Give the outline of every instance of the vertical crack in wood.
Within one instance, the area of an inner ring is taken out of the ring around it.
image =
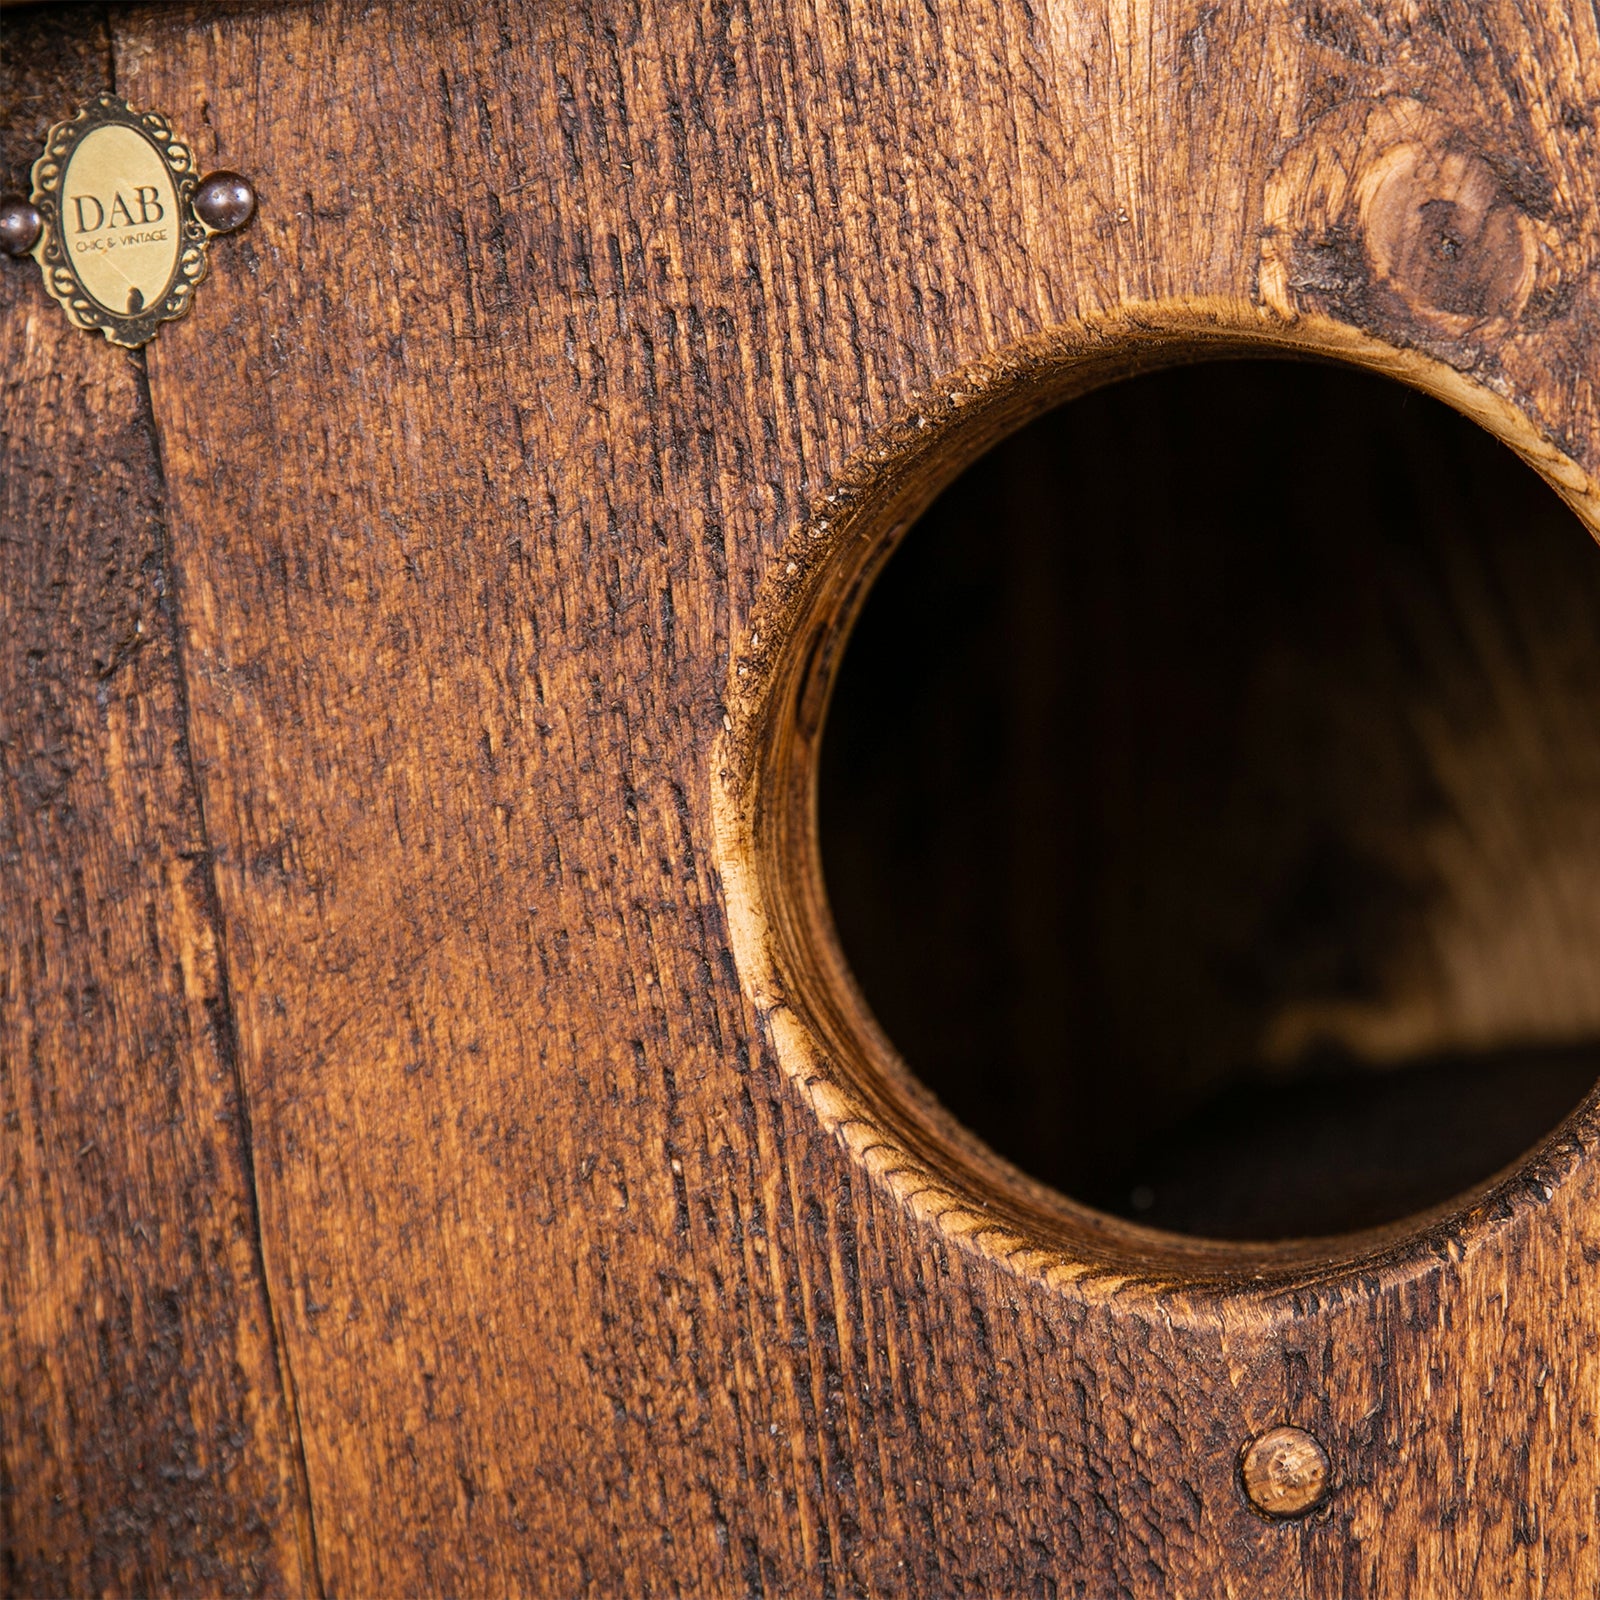
[[[238,1026],[229,972],[229,959],[203,787],[193,751],[187,656],[180,616],[177,569],[170,531],[170,502],[145,353],[141,348],[128,354],[135,373],[140,425],[146,432],[162,510],[157,521],[160,559],[160,603],[171,637],[180,740],[179,757],[192,790],[199,841],[202,892],[216,950],[219,1022],[216,1044],[228,1067],[238,1105],[238,1153],[247,1186],[254,1256],[267,1316],[280,1403],[284,1406],[298,1498],[295,1515],[303,1578],[309,1573],[312,1593],[320,1600],[324,1593],[298,1398],[287,1341],[279,1317],[265,1245],[255,1160],[251,1104],[243,1072]]]

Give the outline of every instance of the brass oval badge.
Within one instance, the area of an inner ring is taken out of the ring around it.
[[[133,316],[165,300],[177,270],[180,256],[178,191],[168,164],[144,135],[125,125],[109,124],[94,128],[79,140],[63,170],[60,189],[62,229],[68,261],[83,290],[103,310],[115,316]]]
[[[161,322],[184,316],[196,286],[205,277],[208,230],[195,216],[190,203],[198,178],[190,149],[175,137],[168,121],[157,113],[139,113],[113,95],[101,94],[71,120],[52,127],[33,171],[33,199],[45,226],[35,251],[47,289],[77,326],[100,330],[114,344],[136,349],[154,337]]]

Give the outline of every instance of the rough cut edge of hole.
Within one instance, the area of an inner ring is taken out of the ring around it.
[[[744,988],[778,1062],[829,1134],[897,1204],[957,1245],[1039,1281],[1096,1299],[1157,1296],[1164,1316],[1213,1315],[1219,1287],[1266,1301],[1340,1293],[1355,1280],[1399,1282],[1458,1263],[1518,1227],[1560,1224],[1552,1213],[1582,1201],[1600,1132],[1600,1089],[1520,1161],[1442,1205],[1379,1228],[1338,1236],[1259,1243],[1209,1240],[1160,1232],[1098,1212],[1027,1176],[962,1126],[911,1073],[876,1024],[841,951],[823,889],[815,809],[819,742],[836,668],[870,584],[911,523],[966,466],[1025,422],[1096,387],[1161,367],[1235,357],[1325,360],[1383,374],[1442,401],[1472,419],[1535,469],[1600,540],[1600,486],[1508,398],[1417,352],[1389,346],[1323,317],[1281,318],[1254,305],[1203,301],[1137,305],[1113,317],[1054,331],[954,371],[909,402],[833,480],[781,547],[730,661],[725,728],[712,754],[713,828],[735,959]]]

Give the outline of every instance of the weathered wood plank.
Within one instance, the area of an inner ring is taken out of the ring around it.
[[[304,1507],[259,1254],[246,1113],[239,1096],[228,992],[218,947],[208,848],[191,772],[164,537],[164,495],[141,362],[71,328],[42,292],[33,264],[3,263],[0,299],[0,845],[0,1522],[5,1592],[21,1595],[294,1593],[306,1587]],[[97,12],[7,19],[0,107],[6,187],[26,178],[47,126],[110,81],[110,41]]]

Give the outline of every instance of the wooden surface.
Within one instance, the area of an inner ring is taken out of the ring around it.
[[[16,1594],[247,1593],[304,1582],[305,1488],[292,1436],[263,1269],[251,1150],[207,835],[189,743],[164,490],[142,363],[85,339],[60,316],[46,316],[32,263],[0,274],[6,353],[0,435],[0,1035],[0,1348],[4,1585]],[[110,41],[92,20],[7,22],[5,48],[34,69],[2,90],[7,175],[30,163],[62,103],[108,83]]]
[[[4,272],[3,782],[4,1540],[11,1592],[1306,1596],[1592,1593],[1600,1581],[1595,1128],[1587,1112],[1503,1186],[1428,1225],[1331,1246],[1207,1247],[1096,1219],[1005,1169],[910,1086],[852,997],[827,939],[806,818],[817,718],[858,587],[939,481],[1050,397],[1196,348],[1266,341],[1382,366],[1453,401],[1519,447],[1594,515],[1598,41],[1592,14],[1497,3],[1384,13],[1352,3],[645,4],[370,6],[351,3],[114,10],[104,50],[87,9],[4,28],[9,185],[46,123],[107,82],[258,183],[262,210],[140,367],[66,326],[27,266]],[[1285,1422],[1311,1430],[1332,1462],[1328,1504],[1303,1523],[1262,1519],[1239,1487],[1243,1445]]]

